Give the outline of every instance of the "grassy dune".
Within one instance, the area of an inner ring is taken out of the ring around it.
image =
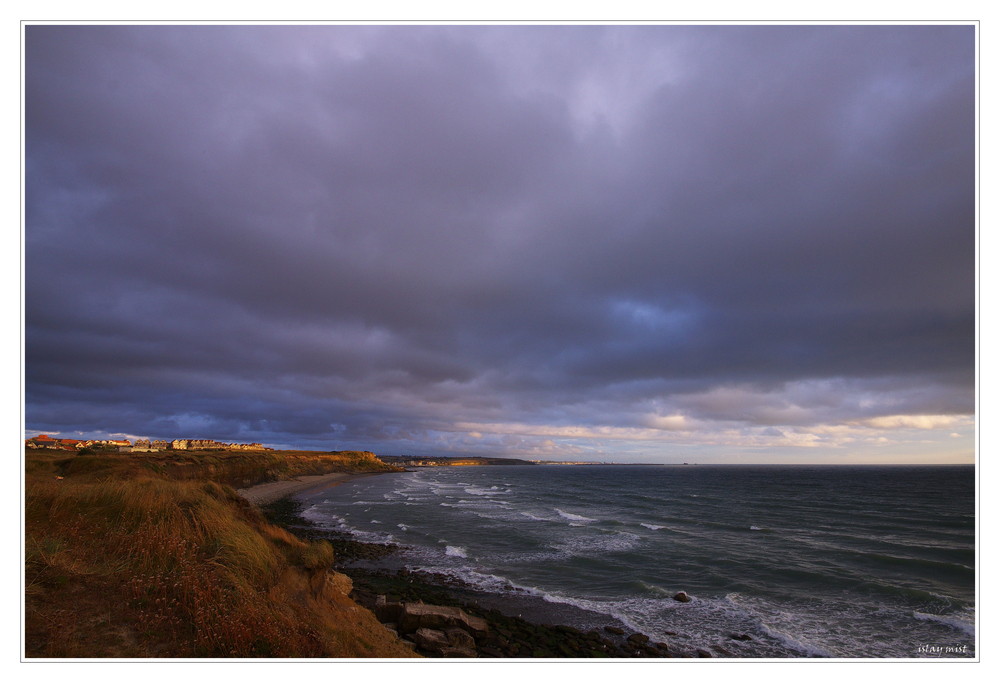
[[[233,486],[334,471],[376,471],[390,469],[369,453],[352,452],[329,454],[303,452],[70,455],[27,451],[25,458],[25,655],[29,657],[407,657],[415,655],[395,641],[368,611],[356,606],[343,592],[345,577],[329,570],[335,557],[328,541],[306,542],[273,525],[235,493]]]

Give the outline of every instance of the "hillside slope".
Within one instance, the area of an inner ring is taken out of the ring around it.
[[[78,456],[28,451],[25,456],[25,656],[34,657],[415,657],[371,615],[348,598],[351,579],[332,571],[333,549],[327,541],[306,542],[269,523],[231,487],[305,474],[392,470],[371,453],[155,454]]]

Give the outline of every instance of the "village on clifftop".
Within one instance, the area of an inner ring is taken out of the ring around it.
[[[25,440],[25,448],[77,451],[87,448],[98,450],[117,450],[117,452],[157,452],[163,450],[237,450],[250,451],[273,450],[258,443],[243,444],[218,442],[213,440],[197,439],[175,439],[171,441],[161,440],[138,439],[133,443],[127,439],[86,440],[70,439],[56,439],[44,434]]]

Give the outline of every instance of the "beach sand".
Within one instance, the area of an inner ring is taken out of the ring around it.
[[[251,503],[258,506],[267,504],[295,494],[306,492],[315,492],[338,485],[357,478],[382,474],[378,472],[369,472],[357,473],[335,472],[322,475],[310,475],[287,481],[270,482],[243,489],[238,489],[237,493]]]

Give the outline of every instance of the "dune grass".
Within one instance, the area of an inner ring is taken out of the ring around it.
[[[25,525],[26,656],[52,657],[255,657],[402,656],[385,641],[369,647],[357,644],[334,616],[337,609],[350,610],[323,593],[324,579],[335,558],[328,541],[308,543],[269,523],[227,484],[189,477],[174,480],[151,470],[138,458],[85,456],[72,460],[26,454]],[[374,640],[366,633],[360,640]]]

